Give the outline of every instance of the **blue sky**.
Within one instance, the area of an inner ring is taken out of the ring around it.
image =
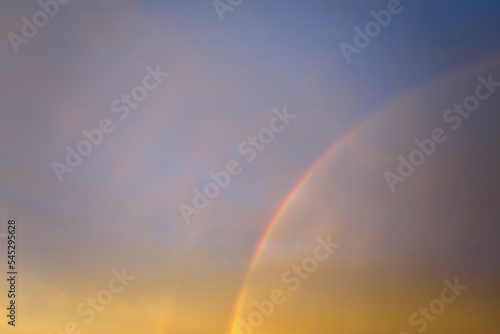
[[[354,30],[372,20],[370,12],[387,8],[388,1],[281,1],[245,0],[221,21],[211,1],[70,1],[16,53],[6,35],[21,34],[23,16],[31,19],[40,8],[36,2],[19,1],[0,4],[0,102],[0,208],[5,218],[19,218],[24,261],[24,326],[18,333],[55,332],[71,319],[79,321],[73,306],[101,289],[111,270],[125,266],[139,277],[96,321],[84,329],[85,333],[224,333],[237,315],[246,316],[252,311],[253,299],[260,299],[280,283],[280,273],[309,255],[319,237],[330,235],[343,246],[337,257],[332,257],[285,307],[258,330],[263,334],[281,332],[398,333],[408,328],[408,315],[434,298],[444,279],[459,276],[475,288],[432,326],[435,333],[486,330],[494,321],[482,321],[495,312],[495,278],[498,273],[498,210],[498,93],[493,94],[454,132],[443,119],[443,112],[475,92],[479,75],[500,78],[499,54],[500,4],[494,2],[402,0],[403,10],[348,64],[339,43],[353,44]],[[384,171],[398,169],[398,156],[408,156],[415,148],[414,140],[428,138],[435,127],[443,127],[450,137],[393,193],[384,178]],[[231,160],[238,160],[243,170],[187,224],[178,207],[182,202],[193,207],[194,187],[201,189],[211,182],[210,171],[223,171]],[[116,126],[60,183],[53,162],[66,163],[66,146],[76,150],[85,138],[81,131],[96,129],[106,117]],[[111,102],[141,89],[149,67],[171,73],[122,121]],[[272,126],[279,111],[296,115],[249,163],[237,147]]]

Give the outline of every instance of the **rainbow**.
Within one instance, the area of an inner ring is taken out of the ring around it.
[[[241,313],[245,298],[249,281],[266,243],[280,219],[289,207],[300,191],[329,156],[335,152],[343,142],[360,129],[371,119],[379,112],[373,112],[372,116],[368,117],[342,136],[336,139],[318,159],[314,162],[297,183],[288,193],[268,223],[254,251],[244,276],[240,290],[235,301],[235,305],[229,321],[228,333],[232,334],[236,334],[236,329],[237,321]],[[387,104],[385,109],[392,105],[397,105],[398,102],[415,93],[422,90],[426,87],[432,87],[432,84],[442,81],[446,79],[451,79],[459,74],[467,73],[471,72],[476,73],[499,62],[499,57],[494,57],[478,63],[469,65],[423,84],[400,96]],[[163,316],[162,321],[159,325],[160,333],[166,333],[172,310],[173,298],[168,300],[167,304],[162,312]],[[202,221],[197,231],[196,235],[192,239],[191,245],[197,238],[205,221]],[[380,113],[384,108],[379,108]]]
[[[288,193],[268,223],[253,253],[243,280],[243,283],[238,294],[230,320],[230,324],[228,328],[228,334],[237,334],[237,322],[241,312],[245,299],[248,282],[260,257],[266,243],[278,222],[283,215],[304,186],[311,178],[315,172],[332,153],[348,138],[359,130],[368,120],[364,120],[357,125],[352,129],[342,136],[334,141],[330,146],[309,168],[295,185]]]
[[[347,139],[363,127],[370,120],[384,108],[380,108],[370,116],[363,120],[342,136],[334,141],[326,151],[326,152],[317,159],[286,196],[270,220],[256,247],[246,272],[230,319],[229,334],[237,334],[237,321],[240,315],[245,298],[247,285],[267,241],[277,223],[303,187],[311,178],[315,172],[332,153]],[[466,73],[472,71],[476,72],[486,67],[497,63],[499,58],[495,58],[485,60],[481,62],[464,67],[423,84],[400,96],[389,102],[386,106],[387,108],[392,105],[397,105],[399,101],[403,101],[407,97],[421,91],[426,87],[430,87],[435,83],[449,79],[456,75]]]

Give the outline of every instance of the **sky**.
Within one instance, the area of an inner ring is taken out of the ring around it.
[[[498,167],[500,80],[500,4],[494,1],[443,0],[309,1],[218,0],[214,1],[44,0],[0,3],[0,235],[1,279],[2,333],[174,334],[361,333],[497,333],[500,219]],[[10,219],[16,220],[16,297],[9,297],[8,239]],[[14,300],[16,308],[14,322],[6,309]]]

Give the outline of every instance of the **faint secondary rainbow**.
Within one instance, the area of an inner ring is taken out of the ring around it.
[[[244,277],[242,286],[236,300],[235,307],[231,316],[230,325],[228,329],[230,334],[236,334],[238,319],[242,309],[246,294],[248,282],[265,245],[274,228],[281,217],[293,201],[302,188],[307,183],[318,168],[340,145],[344,141],[362,127],[368,120],[364,120],[357,125],[351,130],[338,139],[334,141],[332,145],[317,159],[288,193],[273,215],[261,237],[256,247],[253,255],[251,259]]]
[[[241,312],[246,291],[247,284],[264,246],[268,238],[271,234],[275,225],[294,199],[304,184],[308,181],[324,160],[338,148],[342,142],[358,130],[371,119],[375,117],[376,111],[373,115],[362,121],[351,130],[335,141],[327,150],[308,170],[295,186],[287,195],[268,224],[257,246],[249,264],[247,271],[244,277],[243,283],[237,298],[230,322],[229,330],[231,334],[235,334],[236,326],[236,322]],[[408,97],[426,88],[432,87],[432,84],[439,82],[443,80],[452,78],[458,73],[477,73],[492,65],[497,64],[500,60],[500,58],[496,57],[469,66],[465,66],[461,69],[447,74],[442,77],[423,84],[405,93],[378,110],[379,112],[385,109],[389,109],[390,105],[398,105],[398,101],[403,101]],[[164,312],[161,312],[162,316],[162,321],[160,324],[159,334],[163,334],[168,332],[169,322],[171,315],[171,300],[168,300]]]

